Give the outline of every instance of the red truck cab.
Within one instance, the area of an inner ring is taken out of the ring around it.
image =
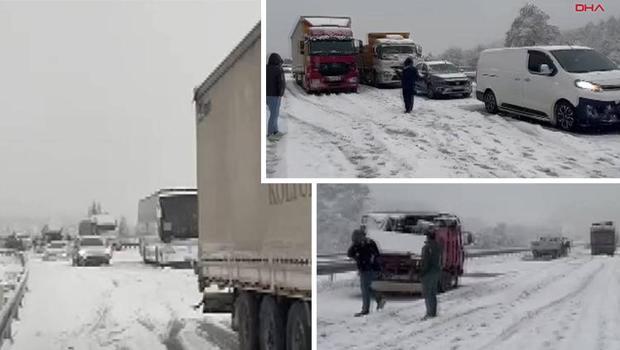
[[[378,292],[417,293],[422,292],[421,277],[421,256],[422,248],[426,239],[425,232],[429,230],[434,230],[436,239],[442,248],[442,255],[441,260],[442,270],[438,288],[442,292],[457,287],[459,278],[463,274],[464,258],[464,244],[460,220],[456,215],[432,212],[401,212],[397,213],[373,213],[363,216],[362,225],[366,230],[368,236],[375,241],[380,251],[380,261],[381,271],[377,280],[373,282],[372,288]]]
[[[308,92],[357,92],[358,86],[358,79],[357,58],[359,50],[350,27],[350,17],[301,17],[291,36],[293,65],[292,72],[296,81]]]

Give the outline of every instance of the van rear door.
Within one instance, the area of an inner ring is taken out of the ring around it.
[[[535,50],[528,50],[527,55],[527,70],[522,78],[524,98],[524,104],[521,106],[528,109],[538,117],[549,119],[551,107],[555,99],[553,95],[556,88],[554,85],[556,81],[555,77],[558,70],[551,57],[546,52]],[[551,75],[541,73],[540,68],[545,63],[552,71]]]

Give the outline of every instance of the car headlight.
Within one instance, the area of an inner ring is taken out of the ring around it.
[[[597,84],[582,80],[576,80],[575,82],[575,86],[581,89],[583,89],[588,90],[594,92],[602,92],[603,90],[601,86]]]
[[[79,250],[78,254],[81,256],[87,255],[85,254],[87,253],[83,250]]]

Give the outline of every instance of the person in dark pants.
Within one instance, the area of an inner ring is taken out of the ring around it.
[[[426,314],[423,319],[434,317],[437,315],[437,299],[438,285],[441,273],[441,247],[435,238],[435,233],[432,229],[426,232],[427,238],[425,244],[422,250],[421,270],[422,288],[422,292],[425,299],[426,309]]]
[[[284,135],[278,129],[278,120],[281,101],[285,88],[285,81],[284,72],[282,66],[283,61],[277,53],[272,53],[269,57],[266,72],[266,95],[268,108],[270,113],[268,121],[267,135],[270,141],[275,141],[281,138]]]
[[[378,294],[373,291],[371,287],[373,280],[375,280],[380,269],[378,260],[379,256],[379,251],[375,242],[366,236],[364,230],[354,230],[352,236],[352,244],[348,251],[348,257],[356,261],[358,270],[360,275],[360,283],[362,294],[362,311],[353,315],[356,317],[368,315],[370,307],[370,300],[373,295],[377,303],[377,310],[383,309],[386,301]]]
[[[404,66],[401,79],[401,83],[402,91],[405,107],[405,113],[410,113],[413,109],[415,90],[415,83],[418,77],[418,72],[413,63],[413,59],[409,56],[404,62]]]

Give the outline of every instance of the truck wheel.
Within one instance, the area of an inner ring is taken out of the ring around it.
[[[266,296],[262,298],[260,307],[259,322],[259,341],[261,350],[285,350],[284,316],[275,300],[272,296]]]
[[[311,334],[309,308],[304,302],[298,301],[289,308],[286,332],[286,350],[311,350]]]
[[[258,336],[257,334],[258,326],[257,307],[255,297],[254,295],[248,292],[241,292],[236,302],[235,308],[238,316],[238,335],[240,347],[238,348],[241,350],[256,350],[258,347]]]
[[[452,283],[452,275],[447,273],[442,272],[439,279],[438,284],[438,289],[439,293],[447,292],[450,288]]]

